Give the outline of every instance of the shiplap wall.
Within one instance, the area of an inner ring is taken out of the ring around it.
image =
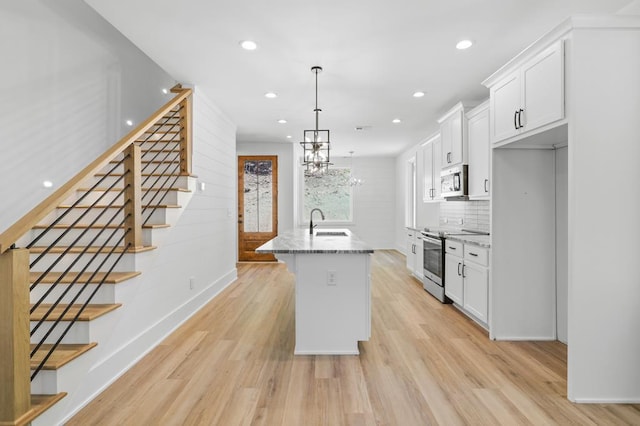
[[[175,81],[82,0],[46,2],[36,0],[2,1],[0,16],[0,50],[4,58],[0,86],[0,155],[3,164],[0,170],[0,232],[7,228],[132,129],[124,124],[128,118],[139,124],[173,95],[164,95],[160,89],[172,87]],[[55,186],[51,189],[42,188],[43,180],[51,180]]]

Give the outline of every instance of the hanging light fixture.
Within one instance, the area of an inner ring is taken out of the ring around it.
[[[305,173],[308,175],[321,175],[326,173],[330,164],[329,147],[330,143],[329,130],[319,130],[319,114],[322,110],[318,108],[318,75],[323,69],[319,66],[314,66],[310,69],[315,75],[315,130],[304,130],[304,141],[299,143],[303,146],[303,163],[306,167]]]

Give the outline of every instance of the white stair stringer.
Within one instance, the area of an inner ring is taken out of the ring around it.
[[[140,271],[141,275],[116,284],[103,284],[97,295],[98,299],[94,299],[91,303],[122,303],[121,307],[90,321],[79,321],[73,325],[67,335],[63,338],[62,343],[82,344],[96,342],[97,346],[56,370],[41,370],[31,384],[31,394],[54,394],[60,392],[66,392],[71,395],[82,383],[89,371],[101,362],[101,343],[106,347],[112,333],[126,310],[137,308],[131,304],[139,290],[139,281],[153,264],[155,258],[162,249],[162,243],[177,223],[181,215],[186,209],[195,190],[197,180],[193,177],[183,177],[189,192],[181,192],[181,208],[170,209],[172,213],[166,216],[166,223],[170,227],[154,228],[148,229],[149,239],[157,249],[138,253],[125,254],[115,270],[122,271]],[[64,398],[33,421],[32,425],[45,425],[58,424],[67,411],[67,405],[72,402]],[[43,324],[31,339],[33,343],[37,342],[51,325]],[[44,342],[53,343],[62,331],[55,330]],[[64,289],[65,285],[59,284],[58,294]],[[97,284],[88,284],[92,291]],[[45,285],[41,292],[47,291]],[[31,328],[37,323],[32,321]],[[47,262],[43,260],[43,266]]]

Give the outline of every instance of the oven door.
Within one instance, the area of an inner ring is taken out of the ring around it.
[[[423,234],[424,256],[424,276],[442,288],[443,285],[443,240],[438,237],[433,237]]]

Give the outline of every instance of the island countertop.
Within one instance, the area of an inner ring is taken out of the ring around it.
[[[309,234],[308,228],[299,228],[285,231],[273,239],[262,245],[255,250],[258,253],[269,253],[292,254],[312,253],[317,254],[327,253],[338,254],[373,253],[373,248],[369,246],[364,242],[359,239],[348,229],[329,229],[325,228],[315,229],[313,235]],[[337,233],[343,233],[347,235],[334,235]]]

